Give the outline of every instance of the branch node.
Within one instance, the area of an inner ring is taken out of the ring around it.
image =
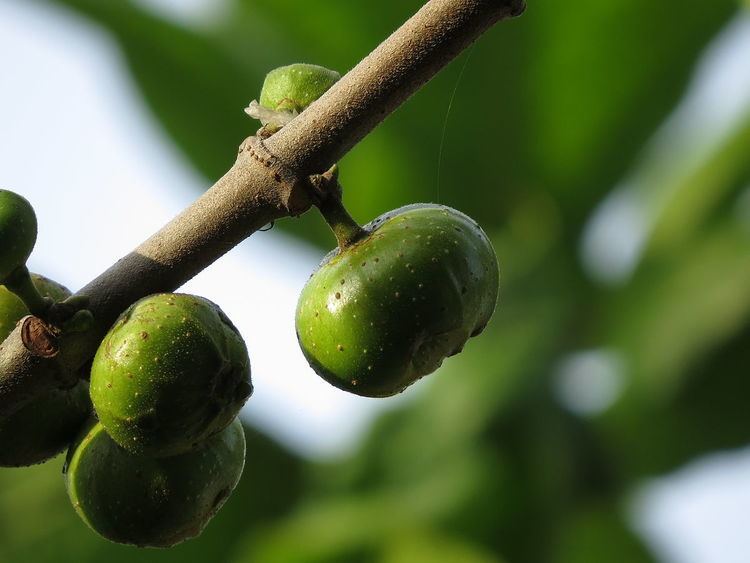
[[[305,187],[306,181],[292,168],[288,166],[268,149],[261,137],[251,136],[244,141],[239,150],[240,159],[243,154],[257,162],[267,169],[273,179],[279,202],[291,216],[299,216],[311,207],[312,203]]]
[[[338,180],[338,167],[335,163],[330,169],[321,174],[316,174],[309,176],[308,181],[311,191],[311,196],[314,200],[314,204],[318,206],[330,198],[334,197],[340,200],[342,196],[342,190]]]
[[[29,352],[36,356],[44,358],[53,358],[58,352],[58,331],[53,326],[48,324],[40,318],[33,316],[26,316],[21,321],[21,336],[23,344]]]

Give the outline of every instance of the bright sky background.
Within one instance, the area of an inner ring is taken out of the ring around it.
[[[76,290],[101,272],[186,206],[205,186],[152,121],[122,65],[118,52],[105,34],[72,17],[25,0],[0,0],[0,187],[20,192],[31,201],[37,212],[41,233],[29,267]],[[378,411],[414,397],[426,383],[420,383],[398,399],[374,400],[355,397],[328,386],[309,369],[296,344],[293,317],[298,293],[320,258],[320,252],[277,232],[256,234],[181,289],[216,301],[237,325],[249,344],[256,392],[243,413],[251,422],[296,450],[313,457],[340,455],[348,450]],[[746,530],[750,508],[750,449],[701,459],[673,475],[646,484],[632,502],[633,522],[667,563],[748,563],[750,536]],[[740,19],[711,52],[684,107],[682,123],[730,120],[732,103],[718,103],[716,81],[750,94],[750,18]],[[221,3],[204,0],[137,0],[180,19],[206,18]],[[622,209],[604,206],[600,223],[606,226]],[[605,235],[610,247],[593,251],[617,255],[618,236]],[[624,260],[633,260],[633,250],[619,248]],[[724,110],[721,115],[705,112],[711,105]],[[237,119],[245,119],[241,107]]]

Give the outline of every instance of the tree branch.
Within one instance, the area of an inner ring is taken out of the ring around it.
[[[524,0],[431,0],[316,102],[263,143],[252,136],[242,144],[236,162],[217,183],[172,221],[78,292],[89,299],[89,307],[95,318],[94,328],[84,333],[63,335],[57,343],[58,352],[45,356],[36,352],[43,343],[35,343],[22,335],[21,323],[0,347],[0,414],[29,399],[28,386],[14,383],[29,380],[31,370],[59,374],[61,369],[76,374],[94,354],[103,336],[119,314],[135,301],[151,293],[173,291],[268,222],[307,211],[311,204],[307,180],[310,175],[325,171],[458,54],[498,20],[518,15],[524,11]],[[61,380],[60,375],[48,379]]]

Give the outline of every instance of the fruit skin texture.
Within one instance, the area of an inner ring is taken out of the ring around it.
[[[133,453],[158,457],[175,455],[194,448],[197,444],[220,431],[232,421],[251,393],[250,364],[245,343],[234,326],[218,306],[206,299],[186,294],[157,294],[139,300],[121,315],[104,338],[93,360],[90,382],[91,399],[99,419],[116,442]]]
[[[68,445],[90,414],[91,406],[86,382],[81,381],[71,389],[52,389],[37,397],[12,415],[0,418],[0,467],[20,467],[41,463],[63,451]],[[20,319],[29,313],[22,301],[3,286],[0,286],[0,342],[7,337]],[[42,276],[32,274],[32,280],[42,296],[50,297],[57,301],[65,299],[71,294],[66,288]]]
[[[423,376],[436,370],[446,357],[460,352],[468,338],[481,333],[493,313],[497,299],[499,280],[497,259],[488,237],[473,220],[455,209],[435,204],[415,204],[386,213],[364,227],[369,235],[341,251],[335,249],[324,260],[303,289],[297,306],[296,319],[297,337],[308,362],[319,375],[337,387],[363,396],[382,397],[396,394]]]
[[[17,268],[25,264],[35,244],[37,235],[37,220],[32,206],[24,197],[7,190],[0,190],[0,240],[2,244],[0,248],[0,284]]]
[[[339,73],[321,66],[301,63],[297,63],[272,70],[266,75],[260,96],[260,105],[273,110],[284,110],[300,112],[325,93],[340,77]]]
[[[131,454],[113,441],[100,423],[92,421],[69,451],[64,470],[66,488],[70,499],[78,514],[91,529],[110,541],[144,547],[169,547],[199,535],[228,498],[240,479],[245,461],[245,438],[241,423],[236,419],[228,427],[208,440],[202,448],[175,457],[155,458]]]

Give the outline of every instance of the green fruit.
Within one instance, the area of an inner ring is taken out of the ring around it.
[[[110,541],[144,547],[169,547],[188,539],[198,536],[228,498],[240,479],[245,460],[245,439],[242,426],[237,419],[209,441],[200,449],[170,458],[153,458],[131,454],[113,441],[100,423],[92,422],[75,445],[70,448],[64,470],[66,488],[70,499],[78,514],[92,530]]]
[[[81,382],[71,389],[52,389],[37,397],[10,416],[0,418],[0,466],[5,467],[27,466],[43,462],[63,451],[74,437],[91,412],[87,383]],[[22,301],[3,286],[0,286],[0,342],[7,337],[20,319],[29,313]],[[66,288],[42,276],[32,274],[33,283],[42,295],[60,302],[71,294]]]
[[[37,235],[37,223],[35,213],[29,202],[21,196],[10,191],[0,189],[0,242],[0,283],[5,279],[16,269],[25,264],[35,244]]]
[[[341,251],[337,249],[329,254],[304,287],[297,306],[296,323],[298,340],[309,363],[320,376],[339,388],[364,396],[379,397],[393,395],[440,366],[444,358],[460,352],[468,338],[481,332],[493,313],[497,299],[499,278],[497,259],[488,237],[473,220],[456,210],[441,205],[417,204],[386,213],[364,227],[367,236]]]
[[[203,298],[184,294],[158,294],[141,299],[123,313],[104,338],[93,360],[90,383],[91,398],[99,419],[116,442],[133,453],[155,456],[170,456],[185,452],[224,428],[233,420],[251,393],[250,366],[246,347],[238,331],[218,306]]]
[[[267,74],[260,95],[260,105],[272,110],[283,110],[301,112],[326,92],[340,77],[339,73],[317,65],[298,63],[274,69]]]

